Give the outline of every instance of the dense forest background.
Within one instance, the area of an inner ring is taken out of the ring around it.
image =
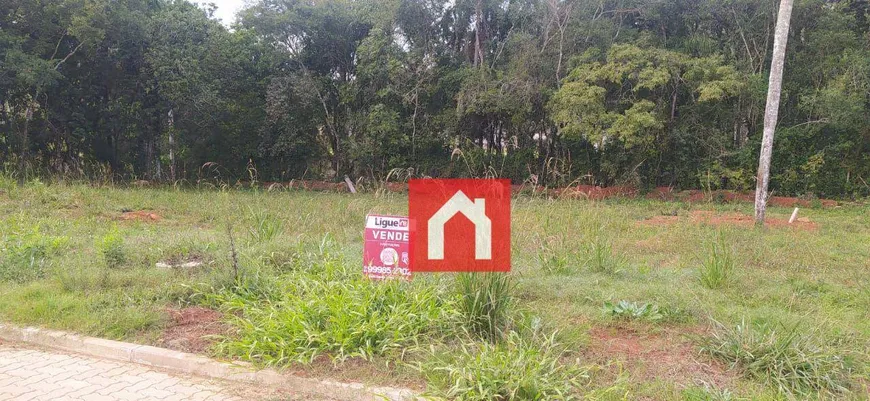
[[[260,180],[367,178],[382,179],[390,174],[445,177],[496,176],[545,185],[587,184],[747,190],[754,187],[777,2],[769,0],[257,0],[240,12],[237,24],[228,29],[211,17],[215,8],[168,0],[0,0],[0,166],[15,175],[113,176],[126,179],[193,180],[215,176],[246,178],[255,171]],[[870,5],[867,0],[798,0],[793,13],[773,163],[772,189],[779,194],[834,197],[870,195]]]

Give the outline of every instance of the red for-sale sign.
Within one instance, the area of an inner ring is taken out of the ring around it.
[[[410,248],[413,272],[509,272],[511,267],[510,196],[510,181],[501,179],[416,179],[409,182],[409,218],[416,224],[412,227]]]
[[[410,279],[411,275],[409,266],[410,262],[409,247],[409,217],[378,215],[368,215],[366,219],[363,264],[363,273],[367,276],[374,279],[381,279],[399,277]]]

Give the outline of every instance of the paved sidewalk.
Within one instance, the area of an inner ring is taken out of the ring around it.
[[[59,352],[31,349],[0,342],[0,400],[28,401],[33,400],[160,400],[164,401],[185,400],[227,401],[260,399],[262,394],[247,393],[236,384],[230,384],[204,379],[169,374],[136,364],[102,360]]]

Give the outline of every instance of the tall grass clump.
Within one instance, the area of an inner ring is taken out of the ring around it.
[[[420,370],[433,389],[434,395],[457,401],[526,400],[565,400],[578,398],[575,391],[589,380],[589,372],[576,364],[562,362],[565,349],[555,342],[555,335],[526,338],[512,330],[499,343],[475,342],[461,345],[458,349],[440,350],[433,348],[431,358],[419,365]]]
[[[220,308],[231,316],[229,323],[237,329],[235,336],[224,338],[216,348],[224,355],[239,357],[267,365],[284,365],[295,362],[309,363],[321,356],[328,356],[337,361],[355,357],[370,359],[377,357],[401,360],[404,349],[435,340],[455,326],[458,315],[455,298],[443,286],[429,280],[376,282],[363,277],[357,268],[337,260],[310,260],[301,257],[298,265],[279,274],[275,272],[260,275],[248,274],[238,280],[236,287],[220,289],[202,295],[202,302]]]
[[[482,338],[488,340],[498,340],[510,324],[510,310],[513,303],[512,291],[514,284],[506,273],[460,273],[455,280],[459,294],[459,307],[464,323],[464,328]]]
[[[735,264],[733,255],[731,250],[721,238],[709,246],[708,253],[701,265],[698,274],[698,279],[702,286],[709,289],[717,289],[727,285],[734,279]]]
[[[269,242],[283,232],[283,222],[282,220],[263,211],[256,211],[250,208],[250,214],[254,224],[249,230],[250,237],[255,242]]]
[[[126,262],[127,258],[123,237],[118,229],[114,228],[97,242],[97,247],[107,266],[112,269],[121,267]]]
[[[711,337],[701,338],[701,351],[742,370],[745,376],[753,379],[766,381],[783,393],[801,398],[805,398],[817,392],[833,393],[845,393],[849,391],[852,369],[843,356],[815,344],[815,338],[799,333],[796,327],[781,331],[752,327],[743,322],[732,329],[718,324]]]
[[[599,273],[615,273],[619,271],[620,260],[613,254],[613,250],[611,242],[603,232],[605,227],[600,227],[592,234],[591,239],[586,248],[587,258],[587,265],[591,271]]]

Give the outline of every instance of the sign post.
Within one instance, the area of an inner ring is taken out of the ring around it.
[[[409,247],[409,218],[403,216],[369,215],[366,218],[363,264],[363,272],[368,278],[377,279],[402,278],[411,279]]]

